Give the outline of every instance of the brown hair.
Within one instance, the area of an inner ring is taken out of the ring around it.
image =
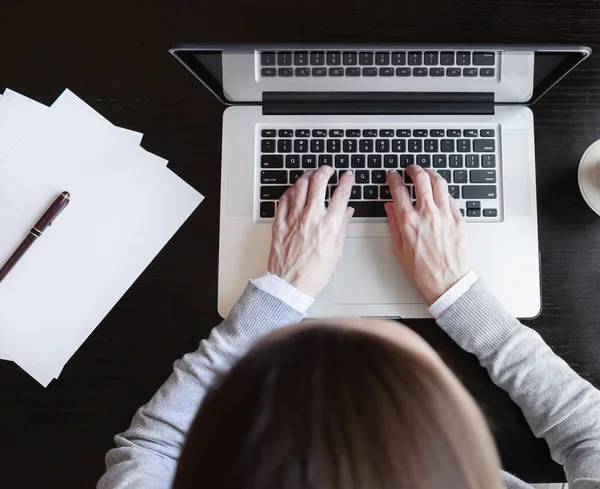
[[[173,489],[457,489],[493,489],[501,487],[498,456],[490,434],[476,405],[453,375],[426,357],[374,334],[349,328],[315,324],[285,333],[259,343],[226,374],[208,393],[191,428],[180,459]]]

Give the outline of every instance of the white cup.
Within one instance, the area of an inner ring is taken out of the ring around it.
[[[579,165],[578,178],[580,190],[584,199],[593,211],[600,215],[600,140],[592,144],[583,155]]]

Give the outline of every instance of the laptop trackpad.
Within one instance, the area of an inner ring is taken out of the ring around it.
[[[334,276],[334,302],[338,304],[422,304],[423,300],[406,278],[395,258],[392,251],[390,238],[346,238],[344,254],[336,269]]]

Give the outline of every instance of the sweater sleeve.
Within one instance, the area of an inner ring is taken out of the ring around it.
[[[438,323],[463,349],[476,355],[481,363],[487,370],[493,382],[507,392],[515,403],[519,406],[535,436],[544,438],[548,444],[554,460],[563,465],[571,489],[583,489],[600,488],[600,392],[574,372],[566,363],[555,354],[536,332],[525,326],[508,314],[480,280],[439,318]]]
[[[197,351],[188,354],[174,363],[174,372],[148,403],[137,411],[128,430],[115,437],[116,447],[108,452],[106,459],[107,470],[97,485],[98,489],[166,489],[171,487],[181,449],[187,432],[192,423],[202,399],[217,373],[225,371],[261,337],[275,329],[301,321],[305,315],[250,283],[226,319],[212,331],[208,339],[201,342]]]

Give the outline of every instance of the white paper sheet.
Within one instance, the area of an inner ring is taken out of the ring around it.
[[[0,236],[0,262],[8,257],[54,198],[63,190],[71,191],[72,201],[52,228],[48,229],[0,286],[0,344],[4,351],[44,386],[61,371],[63,365],[199,203],[202,197],[180,181],[174,180],[165,168],[165,161],[131,145],[130,140],[89,112],[89,108],[68,91],[47,112],[46,120],[31,131],[0,165],[0,224],[4,231]],[[180,203],[164,214],[169,221],[155,227],[152,220],[146,223],[147,232],[155,238],[147,240],[153,247],[147,247],[134,239],[144,260],[132,260],[127,247],[131,242],[132,230],[137,230],[141,215],[152,191],[173,191],[173,200]],[[119,272],[130,259],[132,264],[129,274]],[[179,183],[158,184],[159,179]]]

